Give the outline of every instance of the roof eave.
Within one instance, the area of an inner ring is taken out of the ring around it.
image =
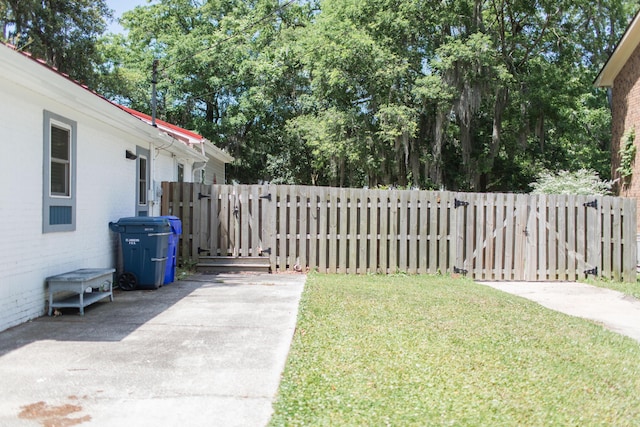
[[[635,15],[618,44],[594,81],[594,85],[598,87],[613,87],[615,79],[630,57],[640,43],[640,12]]]
[[[222,149],[214,145],[210,140],[204,139],[203,142],[205,148],[205,152],[215,158],[225,163],[232,163],[235,159],[235,158]]]
[[[165,150],[179,157],[197,162],[198,161],[207,162],[208,158],[203,154],[191,147],[185,144],[179,140],[169,135],[162,131],[158,130],[158,140],[161,141],[161,145],[157,145],[157,149]]]

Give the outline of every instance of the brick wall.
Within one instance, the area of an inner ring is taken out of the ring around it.
[[[612,140],[611,144],[612,156],[612,178],[617,179],[621,176],[616,170],[620,165],[620,157],[619,152],[621,144],[631,130],[635,128],[637,147],[640,140],[640,46],[638,46],[615,79],[612,94]],[[628,186],[621,185],[621,181],[617,181],[616,190],[619,196],[632,197],[640,201],[640,162],[635,161],[635,171]],[[640,210],[638,210],[638,231],[640,234]]]

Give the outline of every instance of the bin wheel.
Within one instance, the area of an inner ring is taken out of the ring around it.
[[[136,276],[132,273],[126,272],[120,275],[118,279],[118,284],[121,289],[125,291],[130,291],[136,289],[138,284]]]

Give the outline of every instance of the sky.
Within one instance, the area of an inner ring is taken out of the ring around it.
[[[120,18],[122,13],[133,9],[139,5],[144,5],[148,4],[148,0],[106,0],[106,3],[109,8],[115,11],[114,14],[114,18]],[[107,32],[120,33],[124,31],[120,25],[116,22],[114,22],[109,25]]]

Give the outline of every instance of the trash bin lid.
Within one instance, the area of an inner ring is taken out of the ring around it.
[[[130,217],[120,218],[116,224],[120,229],[124,228],[129,227],[137,229],[141,229],[141,228],[145,231],[169,231],[170,225],[169,220],[164,217],[150,217]]]
[[[163,216],[160,218],[165,218],[169,221],[173,234],[181,235],[182,233],[182,226],[180,218],[176,216]]]

